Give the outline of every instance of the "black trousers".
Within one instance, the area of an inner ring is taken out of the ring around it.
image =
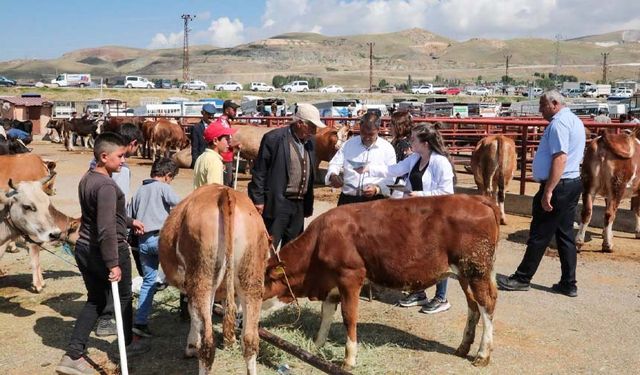
[[[561,266],[561,276],[560,283],[568,285],[576,285],[576,272],[577,254],[573,229],[573,223],[575,218],[578,201],[582,191],[582,184],[579,177],[575,179],[564,179],[560,181],[553,191],[551,203],[554,209],[550,212],[543,211],[541,200],[545,184],[541,184],[539,190],[533,198],[532,211],[532,219],[529,237],[525,254],[515,274],[518,279],[525,282],[529,282],[535,274],[544,255],[546,249],[555,234]]]
[[[295,238],[303,232],[304,224],[304,200],[294,200],[286,199],[284,204],[278,208],[273,218],[264,218],[265,225],[270,235],[272,236],[273,245],[276,249],[279,245],[283,246]]]
[[[234,178],[234,162],[232,161],[230,162],[224,162],[223,181],[224,185],[229,187],[233,187],[234,183],[233,176]]]
[[[107,304],[107,299],[111,297],[111,284],[108,278],[109,271],[102,259],[100,252],[95,249],[90,250],[89,246],[80,243],[76,245],[75,257],[88,293],[87,300],[78,317],[69,343],[66,352],[73,360],[81,357],[85,351],[90,334],[94,327],[99,315],[101,315]],[[128,247],[122,247],[118,249],[119,263],[122,273],[121,281],[118,283],[125,338],[127,346],[132,340],[132,321],[133,317],[131,283],[131,262]]]
[[[337,205],[340,206],[345,204],[358,203],[372,201],[373,201],[386,198],[383,195],[379,194],[371,197],[359,196],[355,196],[347,195],[341,192]]]

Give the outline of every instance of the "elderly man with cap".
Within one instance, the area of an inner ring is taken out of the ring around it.
[[[226,100],[223,105],[223,114],[215,120],[212,124],[219,125],[225,128],[231,128],[229,121],[235,119],[237,109],[241,106],[230,100]],[[230,147],[229,150],[221,153],[223,159],[224,167],[224,185],[231,187],[233,187],[233,151]]]
[[[267,229],[272,238],[275,247],[282,246],[303,232],[304,218],[310,216],[313,212],[313,190],[314,172],[313,168],[315,157],[313,137],[317,129],[327,127],[321,122],[318,108],[308,103],[297,103],[294,108],[292,120],[287,126],[273,130],[265,134],[261,142],[258,155],[252,170],[252,179],[248,188],[249,195],[258,210],[262,215]]]
[[[207,147],[207,145],[204,139],[204,132],[205,130],[213,119],[216,112],[216,107],[212,104],[208,103],[208,104],[203,105],[201,113],[202,117],[201,121],[197,124],[193,126],[191,134],[191,146],[192,150],[191,155],[192,157],[191,168],[195,168],[195,163],[199,156],[204,152]]]
[[[223,172],[224,168],[222,155],[230,149],[231,135],[235,133],[237,129],[226,128],[217,123],[213,123],[204,130],[204,141],[208,144],[208,148],[199,156],[195,163],[194,170],[194,190],[201,186],[215,183],[223,185]]]

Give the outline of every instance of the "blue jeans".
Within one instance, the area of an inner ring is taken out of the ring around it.
[[[144,272],[143,281],[140,292],[134,324],[147,325],[148,319],[152,305],[153,298],[156,291],[156,282],[158,271],[159,260],[158,253],[158,244],[159,236],[157,232],[150,233],[139,237],[139,250],[142,267]]]
[[[436,286],[436,292],[435,297],[439,297],[438,298],[443,301],[446,300],[446,296],[447,288],[448,278],[445,278],[437,283]]]

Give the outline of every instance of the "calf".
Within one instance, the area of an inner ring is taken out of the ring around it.
[[[74,133],[81,137],[85,148],[90,148],[92,145],[93,136],[96,132],[98,128],[98,124],[95,119],[87,118],[73,118],[68,120],[63,120],[63,137],[67,150],[73,151],[73,135]]]
[[[612,228],[618,206],[623,198],[632,196],[631,207],[636,217],[636,238],[640,238],[640,166],[640,142],[634,134],[612,134],[602,130],[598,136],[589,143],[585,151],[581,173],[583,185],[581,221],[579,230],[576,236],[576,245],[580,248],[584,243],[585,233],[592,216],[593,200],[595,195],[600,195],[605,198],[606,206],[604,220],[602,252],[613,252],[613,239]]]
[[[1,135],[0,136],[0,155],[11,155],[31,152],[22,141],[18,139],[8,139]]]
[[[183,130],[175,120],[161,119],[154,124],[150,131],[149,143],[151,148],[151,157],[154,161],[158,157],[158,152],[164,157],[169,157],[170,150],[175,149],[180,150],[189,145],[188,140]]]
[[[307,297],[312,300],[322,300],[322,319],[316,342],[319,347],[326,341],[333,315],[339,301],[347,334],[345,368],[356,364],[357,340],[356,329],[360,291],[365,278],[379,285],[394,289],[415,290],[424,289],[453,274],[457,275],[468,302],[468,316],[462,342],[456,351],[457,355],[466,356],[475,337],[475,328],[481,316],[483,320],[483,335],[474,364],[480,366],[488,365],[493,347],[493,317],[497,294],[493,268],[497,243],[499,239],[499,210],[493,201],[483,196],[451,195],[445,196],[410,198],[398,200],[384,200],[339,206],[316,218],[301,235],[281,249],[278,257],[270,257],[265,280],[265,300],[276,296],[281,302],[289,302],[296,298]]]
[[[225,279],[226,301],[223,331],[226,345],[235,342],[234,328],[236,307],[234,297],[235,292],[241,302],[244,316],[242,331],[243,341],[243,353],[249,374],[256,374],[256,362],[259,341],[258,324],[263,291],[264,272],[269,250],[269,239],[262,218],[247,195],[226,187],[214,184],[201,187],[193,192],[172,210],[161,231],[159,242],[159,258],[168,282],[188,295],[191,324],[185,352],[187,356],[199,356],[200,374],[211,372],[216,350],[215,339],[212,329],[211,310],[217,289]]]
[[[80,222],[81,218],[72,218],[59,211],[52,205],[49,205],[49,212],[54,221],[55,225],[60,231],[60,238],[55,241],[55,243],[66,242],[74,246],[79,236]],[[40,293],[46,285],[42,273],[40,258],[40,252],[41,246],[37,244],[31,243],[29,245],[29,252],[32,269],[32,285],[33,289],[36,293]]]
[[[482,194],[489,196],[493,196],[497,201],[500,208],[501,216],[501,224],[506,225],[506,216],[504,207],[505,195],[505,191],[515,172],[517,160],[514,140],[502,135],[493,135],[481,139],[477,144],[471,158],[471,170],[474,176],[474,180]]]

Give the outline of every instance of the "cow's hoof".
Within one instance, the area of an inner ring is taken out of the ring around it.
[[[341,368],[345,370],[346,371],[351,372],[349,371],[353,370],[354,366],[350,365],[345,362],[343,362]]]
[[[458,347],[454,353],[454,355],[464,358],[467,356],[470,350],[470,346],[466,345],[462,345]]]
[[[480,357],[476,357],[472,364],[477,367],[485,367],[489,364],[490,360],[490,358],[488,357],[484,358]]]
[[[507,224],[506,220],[501,218],[500,223],[502,225],[507,225]]]
[[[640,239],[640,232],[636,232],[635,234],[635,238],[638,239]]]
[[[602,252],[605,253],[613,253],[613,248],[608,246],[603,246],[602,248]]]
[[[31,291],[37,294],[41,293],[44,287],[44,285],[41,287],[37,287],[32,285],[31,287]]]

